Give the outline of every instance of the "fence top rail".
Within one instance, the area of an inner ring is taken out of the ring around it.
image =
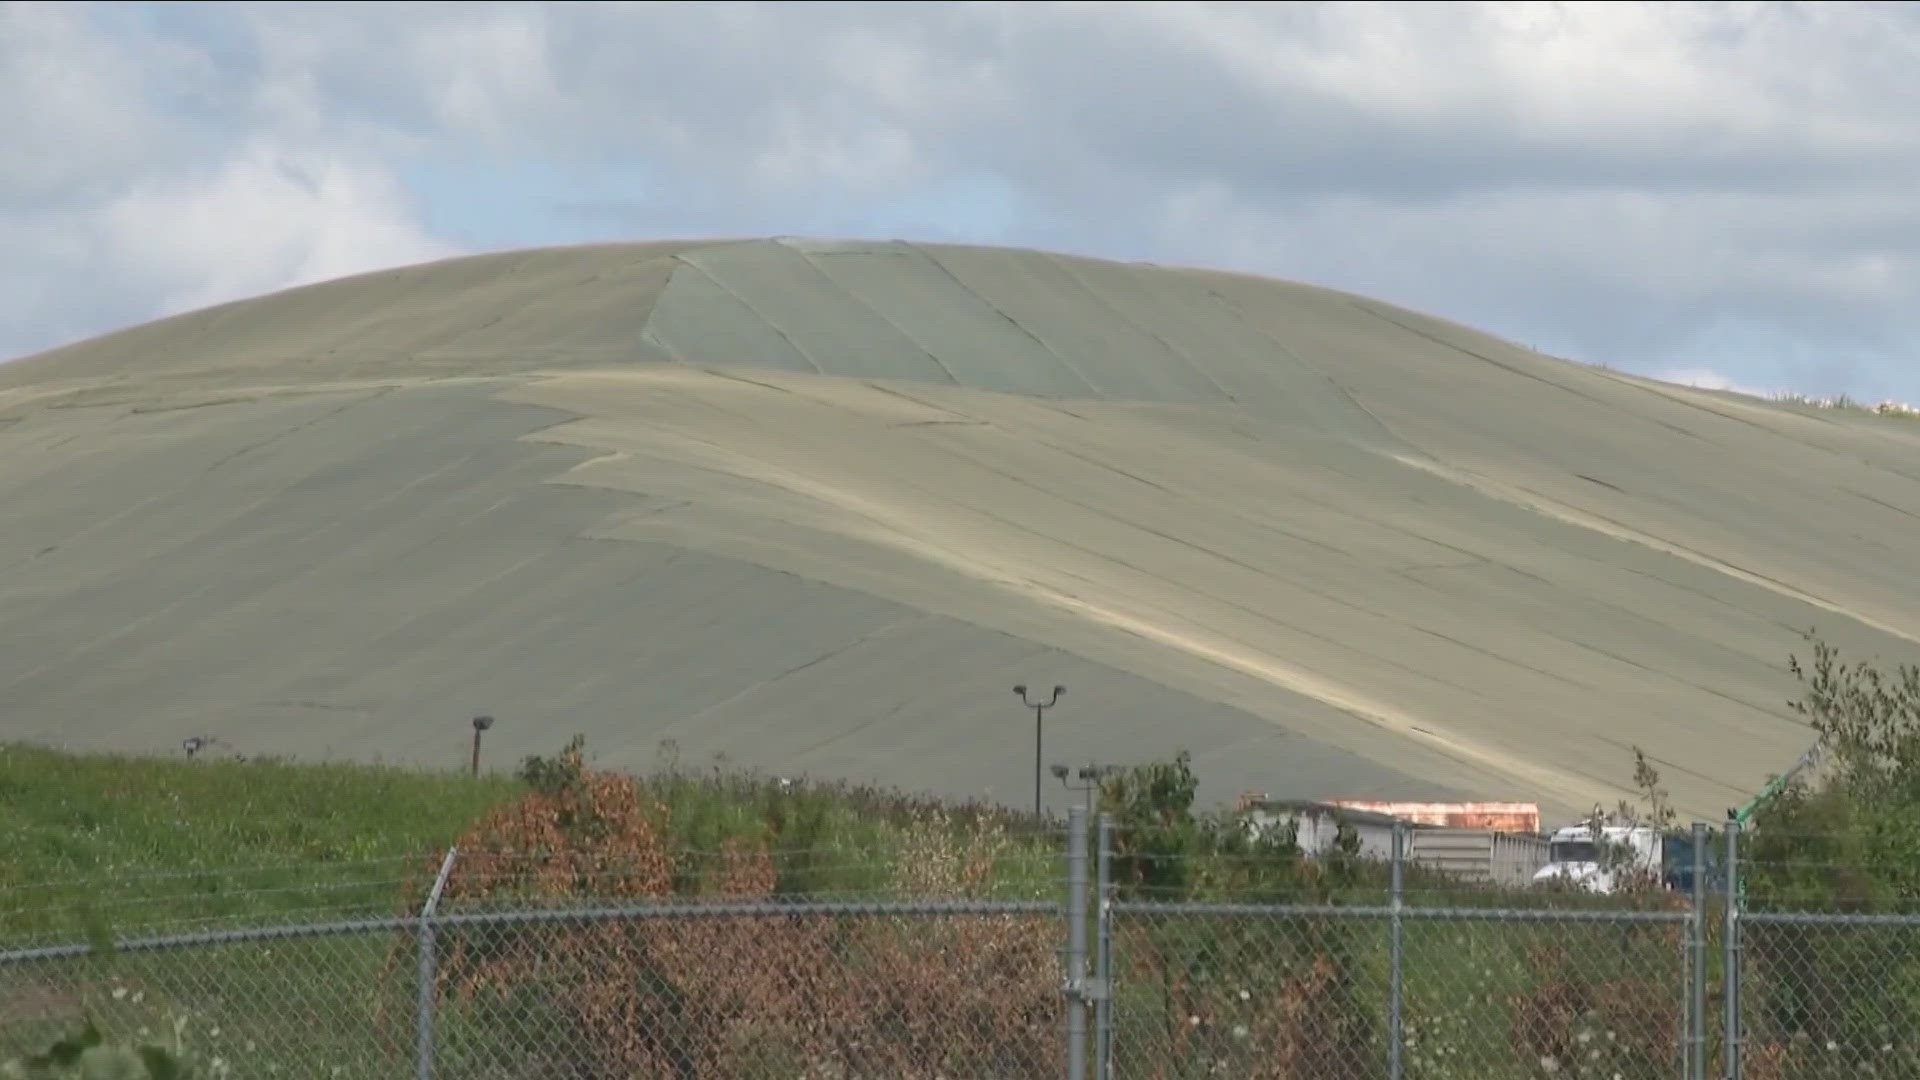
[[[1062,905],[1049,901],[819,901],[685,902],[596,907],[561,907],[396,917],[240,928],[115,941],[113,952],[153,952],[255,942],[321,938],[416,930],[623,920],[878,916],[915,917],[1023,915],[1059,915]],[[0,967],[31,962],[82,958],[99,951],[91,944],[69,944],[0,951]]]
[[[1573,923],[1682,923],[1693,917],[1686,911],[1404,907],[1397,908],[1387,905],[1317,905],[1122,901],[1110,904],[1110,911],[1119,915],[1226,917],[1307,918],[1343,918],[1369,920],[1398,918],[1416,921],[1467,921]]]
[[[1748,924],[1806,926],[1920,928],[1920,913],[1883,913],[1755,912],[1742,910],[1737,913],[1738,921]]]

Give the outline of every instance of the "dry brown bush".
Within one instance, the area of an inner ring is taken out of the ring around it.
[[[1555,1069],[1573,1077],[1649,1077],[1669,1075],[1677,1066],[1682,1031],[1676,991],[1679,963],[1661,964],[1660,959],[1680,956],[1680,932],[1667,926],[1652,929],[1636,928],[1611,945],[1621,953],[1611,970],[1600,970],[1590,944],[1578,950],[1557,938],[1530,947],[1526,963],[1533,973],[1532,986],[1509,1001],[1512,1046],[1519,1061],[1552,1062]]]
[[[937,916],[828,915],[767,912],[557,922],[450,934],[440,966],[440,989],[451,1007],[483,1020],[523,1067],[571,1077],[837,1077],[944,1078],[1038,1074],[1050,1070],[1059,1052],[1056,920],[1041,916]],[[564,776],[489,816],[460,839],[461,854],[443,899],[444,910],[483,910],[562,901],[599,904],[655,901],[768,902],[776,895],[777,869],[767,841],[729,843],[717,865],[703,863],[696,896],[674,896],[676,876],[689,877],[666,841],[667,813],[635,778],[585,769],[575,745],[562,760]],[[988,828],[963,837],[932,818],[909,834],[897,889],[909,897],[948,899],[984,895],[1008,839]]]
[[[1132,1069],[1152,1077],[1231,1076],[1260,1080],[1347,1080],[1363,1062],[1380,1057],[1376,1019],[1363,1003],[1351,948],[1358,925],[1244,921],[1208,922],[1180,918],[1126,927],[1115,950],[1127,959],[1119,973],[1131,988],[1122,1006],[1130,1018],[1120,1029]]]

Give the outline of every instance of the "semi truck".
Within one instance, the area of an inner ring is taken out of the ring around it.
[[[1565,884],[1597,893],[1610,894],[1620,890],[1636,877],[1646,876],[1665,867],[1664,837],[1656,830],[1642,826],[1622,826],[1581,824],[1558,829],[1549,838],[1548,862],[1533,875],[1535,884]]]
[[[1601,893],[1613,893],[1638,876],[1655,874],[1662,887],[1684,892],[1693,889],[1694,839],[1690,831],[1662,831],[1646,826],[1602,825],[1597,839],[1591,824],[1580,824],[1556,830],[1549,839],[1548,863],[1533,876],[1536,883],[1563,882]],[[1824,745],[1816,740],[1787,771],[1773,778],[1748,804],[1728,812],[1729,823],[1746,830],[1756,813],[1796,778],[1819,763]],[[1724,848],[1714,840],[1721,834],[1714,829],[1702,858],[1709,879],[1703,885],[1710,891],[1725,889]],[[1613,858],[1601,858],[1603,847],[1612,849]]]
[[[1600,825],[1597,837],[1593,825],[1583,824],[1557,829],[1548,840],[1548,862],[1532,876],[1536,884],[1563,883],[1597,893],[1609,894],[1621,891],[1637,879],[1657,882],[1662,888],[1689,893],[1693,887],[1694,839],[1690,831],[1662,831],[1648,826]],[[1712,842],[1712,832],[1702,858],[1708,874],[1707,887],[1712,889],[1721,863],[1720,848]]]

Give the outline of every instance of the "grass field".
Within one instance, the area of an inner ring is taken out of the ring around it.
[[[74,755],[16,746],[0,750],[0,948],[400,914],[413,908],[442,852],[481,818],[531,791],[523,780],[361,766]],[[1054,1036],[1033,1027],[1034,1010],[1058,1009],[1058,918],[849,921],[838,926],[687,923],[644,929],[676,999],[734,1002],[705,1017],[702,1047],[788,1044],[789,1061],[819,1061],[807,1017],[828,1008],[850,1025],[888,1031],[902,1009],[934,1026],[890,1051],[897,1075],[920,1075],[918,1053],[1051,1054]],[[184,1023],[188,1046],[243,1062],[238,1075],[390,1077],[410,1067],[418,958],[412,934],[388,930],[16,964],[0,972],[0,1056],[42,1044],[88,1014],[112,1032],[156,1034]],[[1054,899],[1062,879],[1060,831],[985,808],[945,806],[891,791],[782,782],[716,767],[689,771],[668,760],[641,788],[664,809],[674,894],[724,891],[729,841],[752,840],[767,856],[774,896]],[[1384,924],[1366,920],[1213,920],[1175,915],[1118,925],[1115,964],[1122,981],[1118,1042],[1154,1064],[1139,1076],[1216,1075],[1221,1061],[1250,1075],[1308,1028],[1338,1033],[1345,1053],[1371,1059],[1381,1052],[1387,958]],[[1677,949],[1665,938],[1628,948],[1603,928],[1435,923],[1409,928],[1407,1011],[1425,1078],[1524,1076],[1592,1014],[1525,1021],[1517,1005],[1570,975],[1621,987],[1678,988]],[[538,940],[539,976],[504,1005],[445,1000],[437,1025],[444,1075],[534,1075],[587,1048],[593,1024],[552,1005],[601,995],[657,1009],[662,995],[609,976],[612,944],[573,927]],[[1634,1054],[1605,1062],[1609,1075],[1654,1076],[1666,1065],[1666,1005],[1643,999],[1613,1018]],[[1370,870],[1339,892],[1340,903],[1382,902]],[[728,1060],[698,1075],[798,1075]],[[974,999],[963,1027],[939,1028],[951,1002]],[[1211,881],[1239,881],[1232,855],[1214,855]],[[1318,964],[1335,955],[1352,981],[1324,982]],[[783,965],[809,974],[790,986],[777,972]],[[1453,902],[1495,902],[1483,892]]]
[[[394,914],[449,846],[484,815],[528,791],[517,776],[464,774],[367,765],[138,758],[0,744],[0,948],[80,941],[102,925],[119,938],[186,931],[212,924],[319,921]],[[687,770],[669,758],[644,781],[647,793],[663,807],[683,892],[730,839],[751,839],[771,846],[781,864],[785,892],[819,896],[870,896],[895,892],[904,846],[919,834],[965,832],[984,819],[1035,842],[1019,846],[1041,857],[1002,867],[1010,893],[1031,896],[1053,877],[1052,838],[1036,836],[1034,823],[976,806],[950,806],[898,792],[826,783],[786,784],[768,777],[717,767]]]
[[[303,920],[392,911],[407,877],[484,812],[512,798],[522,786],[510,777],[473,777],[361,765],[154,759],[65,753],[19,746],[0,746],[0,944],[15,946],[82,939],[90,913],[124,938],[231,920]]]
[[[379,767],[74,755],[23,746],[0,746],[0,949],[89,941],[103,932],[122,940],[252,924],[317,921],[392,914],[421,866],[481,814],[517,795],[522,785],[507,777],[476,778]],[[353,1030],[369,988],[378,987],[393,942],[366,937],[14,965],[0,983],[0,1054],[42,1046],[86,1013],[115,1034],[155,1033],[182,1018],[193,1027],[189,1042],[243,1054],[248,1041],[350,1064],[368,1040]],[[378,1075],[372,1067],[346,1075]]]
[[[392,916],[413,910],[444,851],[483,818],[533,790],[519,776],[470,776],[374,766],[78,755],[16,745],[0,747],[0,950]],[[87,1014],[115,1033],[154,1035],[182,1022],[190,1045],[215,1053],[266,1061],[281,1075],[389,1077],[405,1067],[411,1043],[417,956],[410,933],[377,931],[29,962],[0,971],[0,1056],[46,1044]],[[948,841],[991,832],[1001,835],[984,888],[967,888],[970,895],[1028,899],[1050,894],[1057,886],[1059,839],[1031,822],[980,807],[946,806],[901,793],[820,783],[789,783],[722,767],[683,769],[669,754],[641,789],[661,809],[674,893],[713,893],[731,841],[746,840],[769,855],[778,893],[822,899],[935,895],[950,887],[940,868],[966,847]],[[500,1068],[512,1059],[494,1027],[450,1007],[440,1026],[445,1052]],[[902,956],[924,946],[894,928],[872,928],[885,949]]]

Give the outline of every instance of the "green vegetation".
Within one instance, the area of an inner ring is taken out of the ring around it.
[[[1132,910],[1115,918],[1116,1012],[1124,1043],[1144,1074],[1159,1077],[1335,1078],[1356,1075],[1356,1062],[1385,1061],[1391,960],[1389,923],[1378,915],[1222,913],[1210,916]],[[1409,919],[1404,925],[1406,1075],[1424,1080],[1505,1080],[1551,1073],[1573,1079],[1672,1076],[1680,1035],[1671,1003],[1682,978],[1681,925],[1676,921],[1623,925]],[[1185,756],[1124,771],[1105,782],[1101,802],[1116,818],[1115,884],[1119,898],[1146,901],[1192,900],[1380,909],[1390,900],[1390,868],[1360,856],[1358,836],[1343,826],[1331,851],[1311,860],[1300,854],[1290,829],[1253,836],[1235,814],[1194,812],[1195,780]],[[1597,897],[1556,890],[1507,890],[1468,886],[1409,865],[1403,887],[1411,905],[1448,908],[1572,906],[1675,910],[1678,898],[1649,888],[1628,895]],[[1657,808],[1663,801],[1657,772],[1641,771],[1642,799]]]
[[[386,767],[201,758],[193,761],[63,753],[24,746],[0,746],[0,948],[120,940],[234,927],[393,915],[418,874],[475,818],[518,795],[522,786],[511,778],[475,778]],[[364,1027],[365,994],[382,977],[388,942],[368,936],[40,962],[0,970],[0,1056],[50,1044],[83,1016],[96,1017],[115,1039],[179,1039],[189,1027],[222,1052],[244,1062],[250,1038],[257,1047],[355,1049],[354,1024]],[[90,1050],[94,1059],[124,1058],[125,1047]]]
[[[1809,633],[1810,657],[1791,662],[1805,692],[1793,707],[1820,736],[1821,756],[1815,769],[1797,776],[1754,814],[1744,852],[1747,906],[1752,912],[1817,912],[1850,915],[1920,914],[1920,698],[1920,666],[1905,664],[1889,669],[1864,661],[1845,662],[1835,648]],[[1749,1013],[1757,1076],[1785,1076],[1821,1080],[1860,1076],[1920,1074],[1920,1049],[1908,1021],[1920,1007],[1920,928],[1909,926],[1822,926],[1758,923],[1746,930],[1755,1008]]]
[[[1058,898],[1063,844],[1056,823],[867,788],[780,780],[726,767],[683,768],[670,752],[649,776],[594,771],[578,739],[556,757],[528,759],[515,776],[475,778],[380,768],[230,761],[155,761],[0,748],[0,884],[8,946],[81,938],[104,943],[217,919],[222,924],[398,915],[418,908],[447,845],[462,850],[442,904],[449,914],[587,901],[811,898]],[[776,1075],[880,1061],[891,1075],[984,1075],[1035,1070],[1057,1053],[1059,919],[1045,914],[941,918],[740,916],[442,929],[436,947],[437,1042],[449,1074]],[[135,1041],[192,1028],[210,1063],[269,1055],[296,1073],[319,1061],[342,1076],[392,1076],[410,1055],[418,960],[411,932],[376,929],[345,935],[16,964],[0,982],[0,1053],[28,1053],[89,1017]],[[1385,1053],[1389,926],[1380,915],[1132,912],[1115,917],[1117,1039],[1156,1076],[1329,1077]],[[1675,1070],[1684,927],[1676,918],[1631,925],[1410,918],[1403,925],[1408,1076],[1520,1079],[1552,1063],[1557,1076],[1653,1077]],[[1821,735],[1827,758],[1754,812],[1742,862],[1750,910],[1907,911],[1920,877],[1920,669],[1848,663],[1815,638],[1812,658],[1789,662],[1805,689],[1794,706]],[[1801,927],[1761,922],[1748,926],[1749,1076],[1830,1078],[1920,1068],[1895,1020],[1920,1007],[1920,935],[1893,927]],[[1185,755],[1110,773],[1099,800],[1116,818],[1114,881],[1122,901],[1203,900],[1379,909],[1388,897],[1386,868],[1362,857],[1350,830],[1321,858],[1302,857],[1286,830],[1256,835],[1234,813],[1195,810],[1196,779]],[[1680,912],[1683,899],[1657,889],[1610,897],[1472,888],[1407,868],[1413,906],[1592,906]],[[1636,758],[1641,807],[1621,814],[1659,825],[1671,817],[1656,771]],[[854,1029],[873,1033],[854,1050],[827,1035]]]
[[[190,760],[71,754],[19,745],[0,745],[0,838],[6,845],[0,872],[15,880],[82,874],[211,869],[267,863],[350,861],[411,853],[444,843],[483,811],[515,795],[520,786],[511,779],[354,764],[295,764],[273,759]]]
[[[182,1057],[184,1051],[177,1038],[172,1045],[146,1041],[131,1045],[108,1042],[96,1026],[90,1022],[77,1034],[58,1039],[42,1052],[31,1054],[0,1064],[0,1078],[7,1080],[190,1080],[196,1073]]]
[[[1790,667],[1806,691],[1793,707],[1818,734],[1823,758],[1814,770],[1796,777],[1755,814],[1746,854],[1753,867],[1746,875],[1749,904],[1755,908],[1866,913],[1908,910],[1920,893],[1920,666],[1904,664],[1889,672],[1866,662],[1843,662],[1837,650],[1809,633],[1812,656],[1804,663],[1796,656]]]
[[[454,913],[593,899],[630,902],[655,898],[1058,898],[1062,867],[1058,823],[846,785],[787,782],[720,766],[685,769],[670,755],[647,777],[593,771],[577,740],[556,757],[529,759],[513,779],[242,761],[158,761],[5,750],[9,843],[0,865],[16,898],[7,925],[12,944],[80,937],[124,940],[218,915],[223,924],[401,914],[417,908],[446,845],[461,846],[442,909]],[[550,1067],[592,1075],[695,1068],[734,1076],[835,1059],[845,1049],[819,1041],[823,1030],[863,1028],[894,1033],[858,1051],[900,1076],[920,1075],[938,1046],[960,1042],[973,1059],[941,1059],[948,1076],[1028,1071],[1057,1052],[1059,919],[1041,915],[916,920],[756,918],[443,930],[438,943],[438,1046],[449,1069],[533,1074]],[[270,1054],[279,1062],[324,1062],[344,1076],[390,1076],[409,1055],[417,959],[411,934],[377,930],[341,936],[102,955],[31,964],[0,993],[1,1050],[23,1051],[87,1015],[135,1039],[191,1025],[212,1062]],[[1242,1074],[1309,1075],[1381,1046],[1388,958],[1384,925],[1375,918],[1133,918],[1120,920],[1116,953],[1127,1039],[1178,1075],[1212,1074],[1218,1061],[1237,1062]],[[1411,924],[1407,930],[1408,1018],[1432,1080],[1459,1074],[1462,1061],[1497,1078],[1522,1048],[1529,1063],[1578,1037],[1580,1025],[1611,1024],[1617,1067],[1661,1053],[1667,1033],[1617,1002],[1646,1009],[1676,977],[1665,938],[1595,956],[1553,934],[1491,924]],[[1329,858],[1303,859],[1284,832],[1255,836],[1230,812],[1196,813],[1194,777],[1184,756],[1108,776],[1100,797],[1118,819],[1116,880],[1123,898],[1379,905],[1386,897],[1386,870],[1359,857],[1351,834]],[[1614,987],[1607,1000],[1532,1017],[1515,1012],[1533,987]],[[1454,893],[1456,903],[1543,903],[1539,894]],[[1463,997],[1456,981],[1463,956],[1479,971],[1481,997]],[[949,1029],[896,1028],[901,1009]],[[1458,887],[1414,873],[1416,896]]]
[[[516,776],[479,778],[384,768],[71,755],[23,747],[0,748],[0,896],[0,949],[87,940],[96,943],[235,926],[387,917],[417,910],[448,845],[462,846],[442,910],[456,912],[541,902],[649,900],[668,896],[1030,898],[1053,894],[1059,873],[1058,840],[1017,815],[842,784],[793,783],[723,767],[683,769],[671,753],[651,776],[627,777],[588,770],[578,740],[557,757],[529,759]],[[123,951],[11,966],[0,980],[0,1055],[46,1044],[84,1015],[136,1039],[190,1023],[213,1062],[271,1052],[283,1063],[324,1062],[344,1076],[391,1076],[410,1046],[416,960],[412,935],[377,929],[343,935],[201,946],[170,952]],[[839,1003],[846,1019],[931,993],[983,997],[982,1011],[1018,1020],[1024,1014],[990,973],[913,958],[932,948],[989,963],[1013,953],[1036,972],[1053,959],[1055,919],[1028,918],[1020,926],[902,935],[913,927],[869,925],[849,944],[874,956],[873,985],[891,992]],[[584,1053],[583,1014],[487,1010],[485,980],[505,960],[476,941],[502,946],[508,935],[445,932],[441,944],[449,998],[440,1034],[447,1059],[515,1068],[510,1050],[560,1038]],[[691,989],[764,969],[752,954],[715,966],[716,953],[743,947],[723,933],[676,969]],[[556,961],[571,949],[585,973],[614,971],[593,948],[621,945],[591,936],[573,944],[550,933],[519,936]],[[1052,975],[1032,987],[1023,1007],[1058,1004]],[[811,962],[824,973],[840,954],[815,938]],[[818,1010],[815,995],[789,1004]],[[542,1017],[562,1029],[526,1027]]]
[[[0,745],[0,948],[80,940],[104,921],[120,938],[227,925],[393,915],[453,842],[485,815],[523,796],[559,759],[532,759],[513,777],[346,764],[294,764],[276,760],[162,759],[64,752],[19,745]],[[1010,832],[1033,832],[1030,821],[983,806],[947,804],[894,791],[836,783],[792,782],[723,766],[684,768],[667,746],[660,767],[643,782],[660,805],[672,844],[695,859],[737,837],[767,838],[781,852],[784,896],[797,893],[869,895],[881,887],[906,835],[923,826],[965,831],[993,821]]]
[[[242,920],[253,922],[390,914],[406,879],[481,814],[519,794],[515,780],[349,764],[298,765],[274,760],[188,760],[69,754],[26,746],[0,745],[0,946],[77,940],[103,919],[122,937]]]

